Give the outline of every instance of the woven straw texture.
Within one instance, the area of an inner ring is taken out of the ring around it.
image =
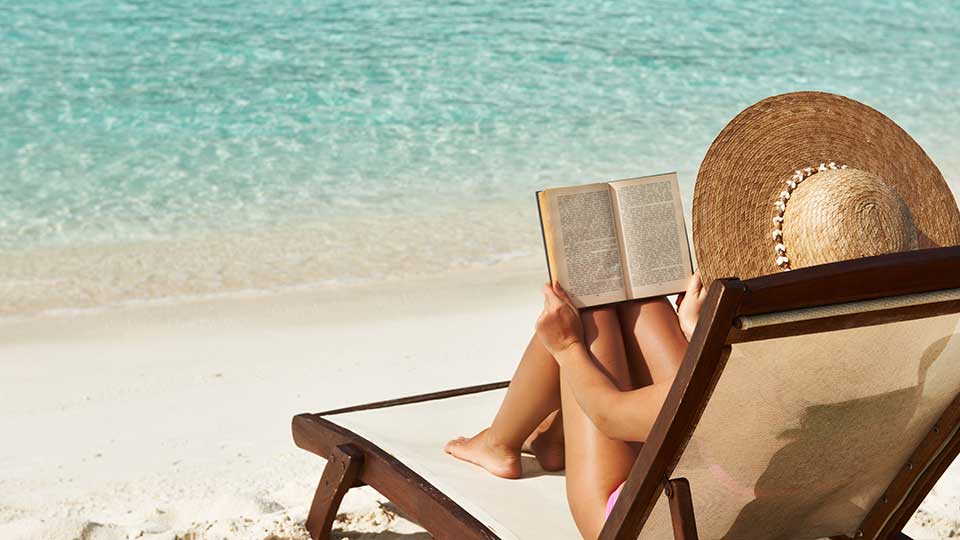
[[[960,212],[949,188],[934,163],[908,134],[883,114],[859,102],[837,95],[815,92],[799,92],[767,98],[742,111],[721,131],[708,150],[699,170],[693,201],[693,241],[699,268],[705,284],[723,276],[746,279],[779,271],[771,235],[773,229],[774,203],[795,170],[830,162],[842,163],[880,179],[904,201],[917,231],[917,248],[960,245]],[[804,207],[802,192],[815,192],[814,185],[801,185],[796,192],[801,201],[791,200],[784,215],[784,243],[791,256],[789,217],[795,202]],[[851,235],[851,243],[877,232],[857,227],[855,218],[842,227],[841,233]],[[833,261],[828,252],[825,257],[807,256],[814,264]],[[824,175],[819,181],[828,180],[836,171],[826,171],[807,179],[812,184],[817,176]],[[858,211],[845,209],[842,215],[856,215]],[[891,244],[885,252],[901,249]],[[804,246],[793,238],[797,250]],[[836,231],[830,231],[832,237],[842,236]],[[793,268],[801,267],[803,261],[797,261]],[[821,217],[829,227],[832,220]]]
[[[918,249],[918,234],[909,209],[905,203],[893,189],[873,174],[855,169],[821,171],[804,181],[792,194],[783,217],[783,239],[792,267],[797,268],[843,260]]]

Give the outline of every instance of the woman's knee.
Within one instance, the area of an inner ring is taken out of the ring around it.
[[[665,308],[674,311],[669,301],[666,297],[654,297],[634,301],[619,303],[616,308],[620,317],[624,320],[634,322],[642,316],[652,311],[660,312]]]
[[[615,307],[607,306],[603,308],[584,311],[581,315],[583,321],[585,342],[597,364],[606,372],[613,382],[623,389],[629,389],[632,385],[626,355],[626,351],[618,315]]]
[[[585,310],[581,312],[581,320],[583,324],[585,340],[589,343],[599,339],[608,337],[609,334],[614,333],[619,337],[619,318],[617,310],[614,306],[604,306],[606,307]]]

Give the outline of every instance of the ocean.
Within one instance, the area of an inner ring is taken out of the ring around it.
[[[517,261],[533,268],[543,264],[533,193],[541,188],[678,170],[688,214],[697,167],[714,135],[741,109],[766,96],[800,89],[841,93],[879,109],[906,128],[936,162],[956,192],[960,186],[960,31],[960,2],[637,2],[601,1],[504,2],[224,1],[8,0],[0,10],[0,315],[217,293],[364,282]]]

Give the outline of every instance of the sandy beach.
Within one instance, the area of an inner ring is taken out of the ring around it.
[[[3,391],[0,395],[0,426],[6,444],[0,446],[0,537],[11,540],[98,539],[190,539],[269,540],[309,538],[301,525],[324,461],[293,446],[288,421],[296,413],[509,378],[538,311],[541,272],[503,265],[486,270],[455,273],[442,278],[399,281],[385,285],[294,290],[280,293],[130,306],[4,321],[0,326]],[[395,508],[367,487],[349,492],[336,527],[339,537],[385,540],[429,538],[421,529],[398,514]],[[906,531],[915,538],[946,538],[960,535],[960,465],[955,464],[930,495]]]
[[[382,286],[311,290],[170,304],[152,304],[44,317],[0,323],[0,361],[3,367],[3,390],[0,394],[0,431],[5,434],[0,457],[0,539],[227,538],[231,539],[308,538],[301,525],[324,461],[293,446],[288,422],[294,414],[415,393],[510,378],[517,352],[525,345],[538,309],[540,272],[491,272],[458,274],[449,279],[396,282]],[[374,538],[398,538],[420,530],[396,515],[367,489],[351,491],[344,505],[343,529],[381,533]]]

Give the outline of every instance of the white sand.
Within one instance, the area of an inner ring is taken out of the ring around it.
[[[302,523],[324,461],[293,446],[288,421],[296,413],[509,378],[538,313],[541,272],[490,272],[455,275],[441,282],[423,281],[391,284],[388,288],[345,288],[121,308],[92,313],[68,314],[0,323],[0,538],[5,539],[306,539]],[[386,540],[421,540],[428,536],[367,487],[349,492],[336,527],[351,538]],[[960,465],[954,465],[907,529],[916,538],[941,538],[960,534]]]

